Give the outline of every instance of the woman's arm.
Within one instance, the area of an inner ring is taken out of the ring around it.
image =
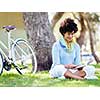
[[[59,51],[59,47],[55,42],[52,48],[52,55],[53,65],[61,64],[60,63],[60,56]]]
[[[76,68],[77,66],[78,65],[71,64],[67,64],[66,63],[65,68],[72,69]]]
[[[76,56],[75,54],[74,64],[76,65],[80,65],[81,64],[80,55],[80,47],[77,43],[75,48],[76,50],[75,49],[76,53],[75,52]]]

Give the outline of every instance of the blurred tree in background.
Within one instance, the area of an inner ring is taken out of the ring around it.
[[[82,49],[83,44],[84,45],[86,45],[86,41],[89,37],[90,44],[90,48],[91,52],[94,57],[96,62],[99,63],[100,63],[100,59],[96,53],[96,48],[95,47],[97,42],[95,36],[96,38],[96,30],[99,30],[96,28],[98,28],[97,24],[100,25],[100,13],[96,13],[82,12],[69,12],[72,14],[71,18],[72,17],[79,22],[77,23],[80,24],[80,28],[79,33],[80,33],[78,37],[76,37],[76,40],[79,44]],[[53,26],[52,24],[53,28],[56,24],[58,22],[53,20],[60,20],[64,13],[59,12],[55,14],[52,20],[52,22],[57,22],[55,23],[51,23],[54,24]],[[69,17],[67,14],[70,14],[65,12],[66,14],[67,16],[65,17]],[[88,38],[86,34],[88,33]]]

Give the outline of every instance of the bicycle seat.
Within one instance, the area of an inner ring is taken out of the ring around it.
[[[7,26],[6,26],[1,27],[6,30],[8,32],[11,30],[13,30],[17,28],[13,25],[9,25]]]

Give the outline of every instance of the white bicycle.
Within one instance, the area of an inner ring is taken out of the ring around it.
[[[11,31],[17,28],[13,25],[10,25],[2,27],[6,32],[7,33],[8,41],[7,43],[8,47],[1,41],[0,42],[0,76],[3,72],[3,68],[4,69],[8,71],[10,71],[11,68],[16,68],[17,71],[21,74],[31,73],[35,73],[37,70],[37,62],[36,58],[35,53],[33,50],[33,49],[26,40],[25,40],[21,38],[15,39],[17,40],[12,39],[11,35]],[[5,48],[6,51],[4,51],[1,47]]]

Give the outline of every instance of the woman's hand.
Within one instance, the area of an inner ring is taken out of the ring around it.
[[[72,69],[76,67],[76,65],[72,64],[67,64],[66,63],[65,68]]]

